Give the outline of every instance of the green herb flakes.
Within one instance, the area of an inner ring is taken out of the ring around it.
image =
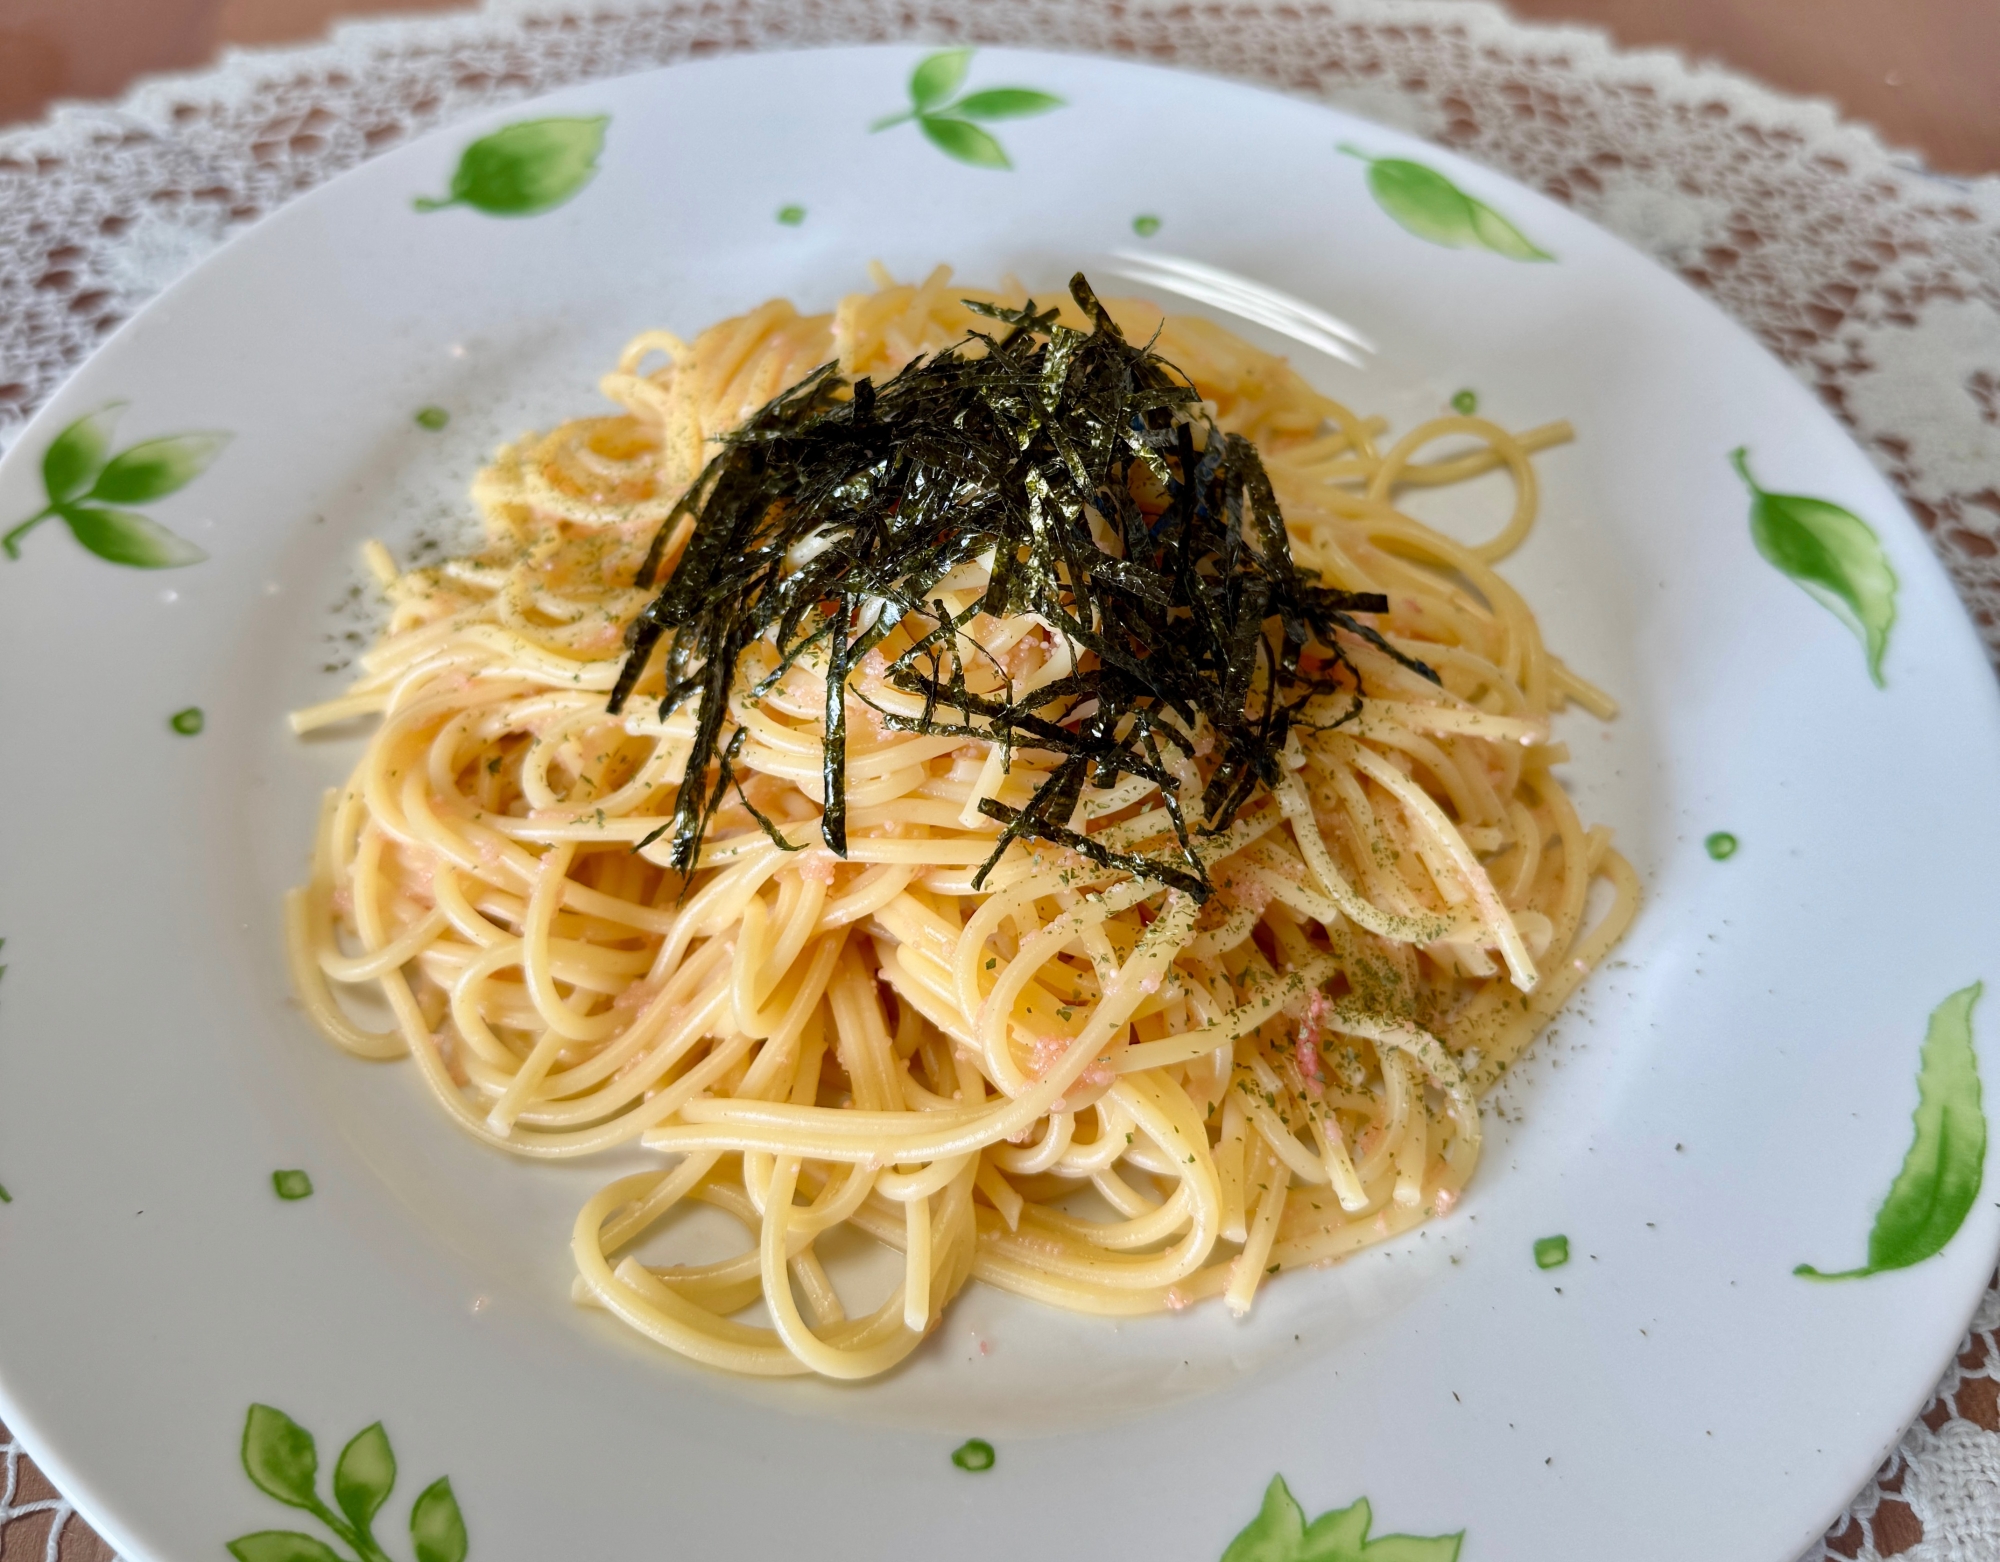
[[[1546,1270],[1562,1266],[1568,1262],[1570,1257],[1568,1240],[1565,1235],[1555,1235],[1535,1240],[1533,1247],[1534,1260],[1538,1268]]]
[[[982,1439],[975,1438],[968,1440],[953,1451],[950,1457],[953,1464],[962,1470],[970,1472],[982,1472],[992,1468],[997,1458],[992,1444]]]
[[[190,706],[171,714],[168,723],[172,731],[183,736],[192,736],[200,734],[204,730],[205,718],[203,710],[196,706]]]
[[[271,1180],[274,1189],[280,1200],[297,1201],[311,1196],[314,1191],[311,1179],[305,1171],[297,1169],[273,1171]]]
[[[1739,848],[1738,838],[1732,833],[1725,831],[1717,831],[1708,835],[1704,841],[1705,850],[1712,859],[1719,861],[1725,860],[1733,856]]]

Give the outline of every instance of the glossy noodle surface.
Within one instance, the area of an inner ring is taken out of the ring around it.
[[[725,434],[825,361],[878,381],[991,325],[962,301],[1025,302],[955,286],[943,269],[920,285],[881,283],[814,317],[777,300],[684,342],[662,331],[635,339],[601,388],[620,409],[506,447],[474,485],[486,539],[479,553],[407,572],[371,544],[391,618],[349,694],[294,717],[300,730],[369,714],[380,720],[350,781],[325,799],[311,878],[287,904],[294,980],[320,1028],[360,1057],[412,1059],[440,1107],[470,1134],[528,1158],[580,1157],[636,1142],[659,1164],[609,1183],[577,1215],[575,1295],[684,1355],[737,1372],[869,1378],[908,1355],[970,1278],[1075,1311],[1134,1315],[1219,1297],[1238,1315],[1282,1271],[1337,1259],[1447,1211],[1477,1167],[1480,1094],[1518,1057],[1625,929],[1638,903],[1634,873],[1554,780],[1550,716],[1572,701],[1607,719],[1611,703],[1545,648],[1530,609],[1494,569],[1534,523],[1534,452],[1570,437],[1566,424],[1513,433],[1477,416],[1444,416],[1400,436],[1315,392],[1288,366],[1211,323],[1112,300],[1110,316],[1190,378],[1219,429],[1253,441],[1283,510],[1294,560],[1327,586],[1388,598],[1369,624],[1399,656],[1342,631],[1338,648],[1362,680],[1358,717],[1290,732],[1275,772],[1217,833],[1190,835],[1213,892],[1205,899],[1044,841],[1016,841],[974,888],[1003,827],[980,802],[1023,807],[1059,756],[1016,744],[891,729],[879,714],[917,705],[884,672],[934,621],[912,616],[846,675],[846,858],[822,844],[827,657],[779,665],[768,643],[745,651],[728,701],[735,774],[688,874],[671,867],[670,823],[694,743],[695,713],[684,703],[662,719],[656,663],[620,715],[607,710],[632,623],[653,597],[635,581],[664,523]],[[970,614],[961,630],[968,689],[1031,691],[1087,668],[1087,657],[1038,617]],[[1516,500],[1487,545],[1464,547],[1398,510],[1399,494],[1501,468]],[[1127,856],[1172,844],[1172,819],[1157,785],[1133,777],[1082,793],[1068,826]],[[896,1251],[902,1278],[863,1306],[822,1262],[820,1239],[839,1229]],[[739,1221],[744,1247],[720,1262],[671,1262],[676,1212],[692,1201]],[[1197,826],[1206,763],[1199,732],[1172,764]],[[986,578],[974,568],[939,590],[954,616],[979,604]],[[343,992],[377,994],[393,1023],[371,1030]]]

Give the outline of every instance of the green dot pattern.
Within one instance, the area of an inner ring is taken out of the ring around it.
[[[983,1472],[993,1467],[996,1457],[994,1447],[986,1440],[974,1438],[967,1441],[951,1453],[951,1461],[957,1468],[970,1472]]]

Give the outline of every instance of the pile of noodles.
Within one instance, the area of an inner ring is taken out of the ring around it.
[[[715,815],[691,874],[672,872],[664,838],[691,751],[693,712],[657,717],[657,668],[622,716],[606,711],[630,623],[651,597],[634,579],[662,523],[726,431],[824,361],[880,379],[979,324],[961,299],[1024,300],[952,287],[943,268],[920,286],[881,284],[816,317],[776,300],[685,342],[660,331],[636,339],[602,389],[622,410],[506,447],[474,485],[486,537],[479,553],[406,572],[369,547],[393,612],[351,692],[294,718],[299,731],[379,715],[352,779],[325,799],[310,881],[287,904],[294,979],[316,1023],[356,1055],[413,1058],[438,1105],[474,1136],[523,1157],[562,1159],[638,1144],[659,1163],[611,1182],[577,1215],[575,1294],[686,1356],[740,1372],[866,1378],[908,1355],[970,1277],[1067,1309],[1121,1316],[1181,1307],[1218,1293],[1240,1315],[1272,1275],[1345,1256],[1449,1209],[1479,1160],[1479,1095],[1518,1057],[1630,922],[1637,882],[1603,828],[1585,828],[1555,777],[1550,715],[1572,701],[1605,718],[1612,704],[1544,649],[1533,614],[1491,567],[1526,536],[1538,504],[1531,452],[1569,437],[1562,423],[1516,435],[1478,416],[1441,416],[1396,440],[1220,327],[1127,301],[1108,305],[1119,326],[1190,376],[1219,427],[1254,441],[1282,504],[1296,561],[1332,587],[1387,594],[1375,628],[1442,683],[1343,633],[1366,696],[1358,720],[1289,737],[1279,773],[1219,834],[1193,836],[1214,892],[1206,902],[1039,841],[1013,844],[977,892],[970,881],[1002,829],[978,803],[1023,804],[1056,756],[998,742],[886,730],[874,712],[917,706],[882,675],[924,622],[901,627],[849,677],[845,859],[820,845],[826,659],[803,658],[752,702],[777,653],[753,644],[728,709],[743,786]],[[1074,669],[1077,650],[1035,616],[968,622],[968,684],[1040,688]],[[1396,509],[1397,493],[1499,468],[1511,474],[1516,505],[1490,544],[1466,548]],[[1070,826],[1130,853],[1169,839],[1169,815],[1152,783],[1133,778],[1084,795]],[[868,1311],[851,1312],[817,1244],[844,1229],[900,1253],[900,1281]],[[727,1213],[748,1235],[740,1255],[709,1263],[671,1263],[678,1215],[693,1201]],[[378,995],[392,1021],[379,1032],[334,991]],[[1204,756],[1197,741],[1179,800],[1198,809]],[[982,577],[943,593],[954,614],[981,599]]]

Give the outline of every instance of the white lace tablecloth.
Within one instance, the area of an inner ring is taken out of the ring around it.
[[[1333,4],[1083,0],[493,0],[477,14],[348,25],[322,46],[233,56],[203,75],[147,83],[116,105],[66,106],[41,125],[0,133],[0,446],[103,335],[238,227],[379,151],[458,116],[577,81],[727,51],[895,39],[1031,45],[1127,55],[1245,79],[1324,100],[1448,145],[1565,201],[1675,269],[1750,329],[1824,399],[1900,490],[1954,578],[1996,661],[2000,661],[2000,178],[1963,182],[1933,176],[1832,111],[1660,53],[1619,53],[1596,32],[1523,26],[1488,5],[1440,0],[1340,0]],[[1915,1562],[1990,1562],[2000,1554],[2000,1291],[1990,1291],[1960,1356],[1880,1473],[1804,1562],[1903,1556]],[[0,1429],[0,1559],[93,1562],[110,1555]],[[1692,1491],[1678,1516],[1692,1557],[1717,1549]]]

